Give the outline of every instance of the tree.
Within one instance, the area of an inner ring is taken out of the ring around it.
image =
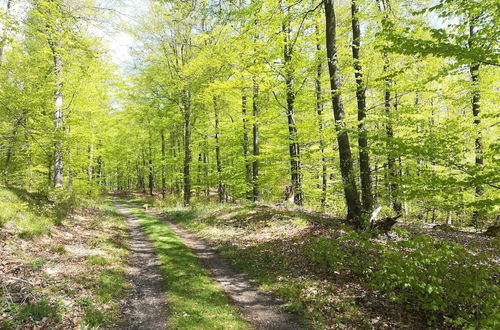
[[[361,193],[363,208],[365,212],[370,213],[373,208],[372,181],[368,147],[367,134],[365,121],[366,115],[366,97],[365,95],[366,89],[363,78],[363,71],[360,58],[361,42],[361,30],[358,15],[359,17],[359,10],[356,0],[351,0],[352,31],[353,35],[352,46],[352,51],[355,80],[356,82],[356,94],[358,113],[358,128],[359,161],[361,188]]]
[[[333,0],[324,0],[326,28],[326,46],[329,72],[330,76],[331,96],[334,116],[335,118],[335,127],[337,134],[337,141],[339,148],[340,167],[343,183],[344,194],[348,210],[347,217],[352,222],[359,228],[363,227],[362,209],[360,203],[358,191],[356,185],[356,181],[348,133],[345,126],[345,114],[341,97],[340,81],[340,77],[338,65],[338,55],[336,43],[336,19]]]

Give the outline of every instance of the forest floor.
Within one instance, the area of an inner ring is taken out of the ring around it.
[[[122,317],[121,308],[129,286],[125,269],[129,253],[127,244],[128,232],[124,218],[118,214],[112,205],[104,200],[94,202],[88,201],[83,205],[57,216],[63,206],[51,204],[45,196],[20,189],[0,188],[0,329],[57,329],[110,328],[118,326]]]
[[[303,328],[332,329],[350,329],[499,328],[500,322],[498,311],[499,291],[499,239],[486,237],[473,233],[435,231],[408,224],[397,226],[390,238],[378,237],[368,232],[355,232],[338,217],[299,208],[258,204],[223,205],[211,204],[190,208],[161,206],[163,201],[137,196],[116,201],[123,206],[119,210],[107,199],[86,202],[70,210],[65,203],[55,204],[45,196],[15,188],[0,188],[0,323],[0,329],[154,328],[196,329],[298,329]]]

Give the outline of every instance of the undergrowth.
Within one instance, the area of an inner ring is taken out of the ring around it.
[[[27,192],[20,188],[0,188],[0,216],[3,220],[4,228],[0,228],[1,239],[4,244],[0,250],[0,288],[0,329],[12,329],[37,328],[41,329],[100,328],[115,328],[119,326],[120,303],[127,291],[128,282],[124,267],[128,253],[125,241],[127,228],[124,219],[110,203],[102,199],[80,201],[78,202],[61,199],[57,202],[52,202],[54,196]],[[56,210],[64,202],[64,210]],[[4,205],[8,211],[2,212]],[[50,232],[44,237],[36,237]],[[41,220],[42,225],[36,223]]]
[[[10,226],[16,234],[23,238],[33,238],[50,233],[50,227],[54,225],[60,225],[62,221],[78,204],[78,200],[73,196],[62,191],[56,190],[49,192],[31,192],[21,188],[9,186],[10,187],[0,187],[0,227]]]

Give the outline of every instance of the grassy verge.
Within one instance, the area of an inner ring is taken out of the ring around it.
[[[250,277],[260,283],[262,289],[283,297],[289,310],[297,312],[319,329],[348,327],[361,328],[386,327],[405,328],[445,327],[466,328],[470,327],[495,328],[499,325],[498,306],[498,265],[495,261],[495,248],[479,252],[447,240],[437,240],[427,235],[410,235],[399,228],[399,240],[391,242],[372,239],[369,235],[359,234],[342,225],[341,220],[315,213],[257,205],[242,205],[199,210],[163,209],[173,222],[180,224],[217,244],[222,254],[234,260],[236,266],[248,273]],[[487,241],[488,248],[496,243]]]
[[[246,329],[251,327],[241,317],[235,307],[231,305],[228,299],[200,264],[199,260],[192,253],[170,229],[162,222],[156,218],[138,209],[131,208],[129,209],[138,220],[154,245],[161,263],[161,267],[166,283],[166,290],[168,297],[169,317],[168,322],[169,328],[178,329]]]
[[[0,329],[27,328],[61,329],[78,328],[115,328],[119,326],[120,303],[126,292],[127,280],[124,268],[128,251],[124,243],[127,232],[125,221],[108,202],[102,201],[86,201],[73,210],[64,210],[65,216],[60,215],[61,210],[53,210],[54,204],[43,198],[31,198],[39,195],[18,189],[14,194],[10,189],[0,189],[0,196],[14,203],[8,207],[18,209],[8,217],[0,231]],[[44,214],[43,225],[37,224],[37,214]]]

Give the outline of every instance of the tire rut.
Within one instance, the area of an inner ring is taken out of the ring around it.
[[[130,232],[131,237],[129,247],[131,253],[127,270],[131,285],[131,289],[127,300],[123,307],[123,312],[125,319],[121,328],[125,330],[134,330],[167,329],[167,315],[166,296],[164,290],[164,284],[159,262],[154,248],[152,244],[134,216],[121,205],[114,203],[118,210],[126,217]]]

